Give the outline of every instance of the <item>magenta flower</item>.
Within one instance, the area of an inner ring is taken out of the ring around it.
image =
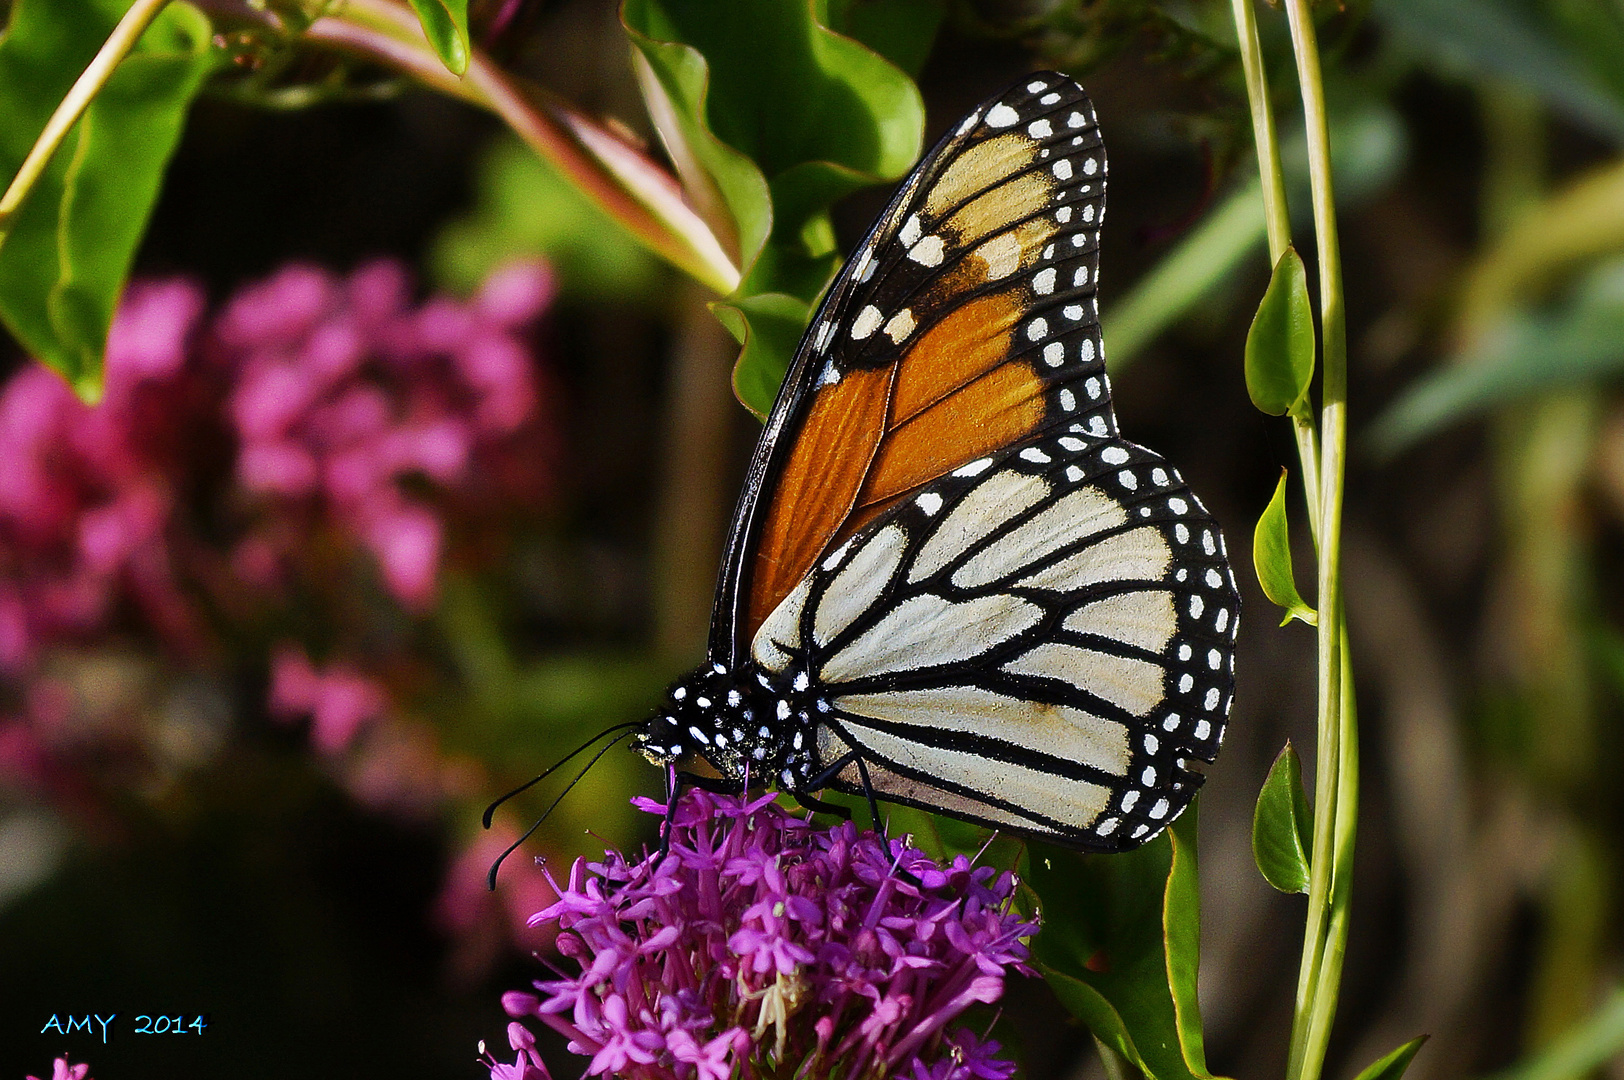
[[[511,1017],[535,1019],[566,1036],[571,1051],[591,1059],[585,1072],[631,1080],[746,1080],[786,1076],[907,1077],[911,1080],[1007,1080],[1015,1066],[994,1056],[999,1046],[953,1024],[970,1006],[998,1001],[1009,970],[1027,973],[1024,939],[1037,925],[1013,912],[1014,878],[959,856],[945,867],[898,840],[887,841],[848,822],[826,829],[787,813],[771,797],[731,798],[691,790],[678,806],[669,856],[630,861],[611,851],[600,864],[576,863],[556,902],[531,920],[557,925],[556,948],[576,972],[534,983],[537,993],[511,992],[502,1000]],[[664,814],[665,807],[638,799],[641,809]]]
[[[444,492],[502,502],[505,485],[517,444],[545,444],[544,432],[521,431],[537,414],[541,388],[523,333],[552,299],[554,279],[540,263],[518,263],[494,274],[471,303],[437,296],[414,308],[407,273],[395,263],[380,260],[341,280],[311,266],[294,265],[241,293],[227,307],[214,330],[235,378],[227,410],[240,443],[236,475],[244,488],[268,500],[290,501],[327,513],[376,558],[388,590],[403,603],[420,609],[434,600],[445,540],[442,516],[433,505],[406,490],[409,478],[422,477]],[[253,581],[276,579],[276,546],[260,534],[247,538],[235,561]]]
[[[88,1080],[89,1064],[70,1065],[66,1056],[55,1059],[50,1080]],[[25,1080],[39,1080],[31,1075]]]

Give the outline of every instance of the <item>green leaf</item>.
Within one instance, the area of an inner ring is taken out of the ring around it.
[[[1288,247],[1279,259],[1250,328],[1245,347],[1245,374],[1248,391],[1256,408],[1272,416],[1294,413],[1304,408],[1315,368],[1316,344],[1314,321],[1304,264],[1294,248]]]
[[[541,255],[553,266],[564,294],[592,302],[652,301],[665,277],[657,260],[547,163],[512,135],[498,138],[483,155],[475,173],[475,205],[467,215],[446,225],[435,240],[428,260],[438,281],[461,293],[472,293],[493,269],[516,258]]]
[[[808,304],[795,297],[780,293],[766,293],[713,304],[712,310],[742,347],[733,375],[735,393],[741,402],[763,420],[771,408],[795,347],[803,333],[809,316]]]
[[[621,17],[637,50],[639,76],[649,108],[691,201],[719,235],[733,239],[744,278],[729,303],[777,293],[809,306],[826,286],[840,262],[828,208],[837,200],[864,186],[904,175],[923,144],[924,112],[919,92],[906,74],[874,49],[831,28],[829,0],[624,0]],[[933,7],[916,0],[852,0],[839,5],[841,19],[908,63],[917,59],[901,39],[905,30],[928,39],[937,24]],[[759,345],[742,355],[735,380],[753,410],[770,400],[789,360],[764,348],[767,330],[749,336]],[[767,306],[779,322],[789,308],[780,299]],[[746,321],[736,316],[728,323],[738,337]]]
[[[1375,1062],[1360,1073],[1355,1080],[1400,1080],[1410,1063],[1429,1036],[1422,1035],[1400,1046]]]
[[[468,21],[468,0],[410,0],[410,4],[417,14],[425,35],[448,70],[460,76],[466,72],[470,56]]]
[[[1082,855],[1044,844],[1029,843],[1029,882],[1042,903],[1043,927],[1034,944],[1034,956],[1046,980],[1063,1003],[1101,1040],[1154,1080],[1206,1080],[1208,1073],[1195,990],[1199,958],[1199,902],[1196,854],[1196,808],[1193,804],[1162,836],[1130,852],[1112,855]]]
[[[1285,503],[1285,495],[1288,473],[1283,468],[1278,484],[1255,529],[1253,551],[1255,571],[1265,595],[1286,611],[1280,625],[1284,626],[1295,618],[1311,625],[1317,625],[1317,613],[1301,597],[1295,584]]]
[[[1252,843],[1255,860],[1265,880],[1277,890],[1287,893],[1307,893],[1309,886],[1312,819],[1302,784],[1300,760],[1289,741],[1277,757],[1268,774],[1257,801],[1254,815]]]
[[[917,77],[928,55],[938,29],[946,14],[946,4],[941,0],[829,0],[829,25],[838,31],[861,42],[913,77]]]
[[[1483,335],[1469,351],[1447,359],[1439,369],[1419,380],[1373,424],[1368,437],[1379,453],[1390,455],[1454,422],[1496,406],[1540,394],[1587,384],[1624,373],[1624,260],[1614,260],[1596,267],[1568,302],[1540,315],[1514,313]]]
[[[192,5],[177,1],[162,11],[76,124],[16,216],[0,254],[0,319],[31,354],[64,376],[85,400],[99,398],[105,345],[112,316],[192,100],[215,63],[208,19]],[[112,30],[128,4],[115,0],[18,0],[0,50],[0,175],[13,176],[53,111]]]

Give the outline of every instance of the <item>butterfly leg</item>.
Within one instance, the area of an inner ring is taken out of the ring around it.
[[[851,810],[847,807],[829,802],[798,792],[793,792],[792,796],[800,806],[810,811],[830,814],[838,817],[842,820],[850,820],[852,816]]]
[[[815,789],[825,786],[849,765],[856,764],[871,814],[873,830],[884,837],[884,827],[878,811],[877,802],[865,761],[854,742],[839,725],[831,723],[830,727],[851,749],[810,781],[808,787]]]

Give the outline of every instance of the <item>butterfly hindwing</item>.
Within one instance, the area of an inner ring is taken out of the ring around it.
[[[759,629],[752,656],[768,672],[804,666],[828,705],[817,731],[818,754],[826,767],[856,752],[878,796],[1098,851],[1141,843],[1178,815],[1201,781],[1187,761],[1216,756],[1233,692],[1232,658],[1239,603],[1220,533],[1173,468],[1150,451],[1079,425],[968,463],[891,508],[818,562]],[[833,778],[834,786],[862,794],[862,778],[854,760]]]
[[[807,332],[768,423],[730,539],[711,648],[738,660],[756,628],[820,557],[891,506],[946,472],[1058,425],[1081,423],[1093,435],[1115,434],[1095,301],[1106,164],[1092,106],[1081,88],[1064,76],[1046,72],[1024,80],[968,117],[926,157],[837,277]]]

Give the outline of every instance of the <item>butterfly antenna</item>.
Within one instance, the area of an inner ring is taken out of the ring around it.
[[[542,781],[611,732],[641,725],[642,721],[630,721],[622,724],[613,725],[599,732],[573,751],[535,777],[498,798],[485,809],[482,820],[484,827],[488,829],[492,826],[494,812],[504,803]]]
[[[624,730],[601,748],[558,795],[543,813],[517,841],[507,847],[495,860],[489,870],[487,883],[490,890],[494,891],[498,872],[501,864],[539,828],[569,793],[602,757],[618,743],[633,732]],[[572,753],[569,757],[573,757],[592,744],[588,743],[579,750]],[[617,727],[628,727],[637,725],[617,725]]]

